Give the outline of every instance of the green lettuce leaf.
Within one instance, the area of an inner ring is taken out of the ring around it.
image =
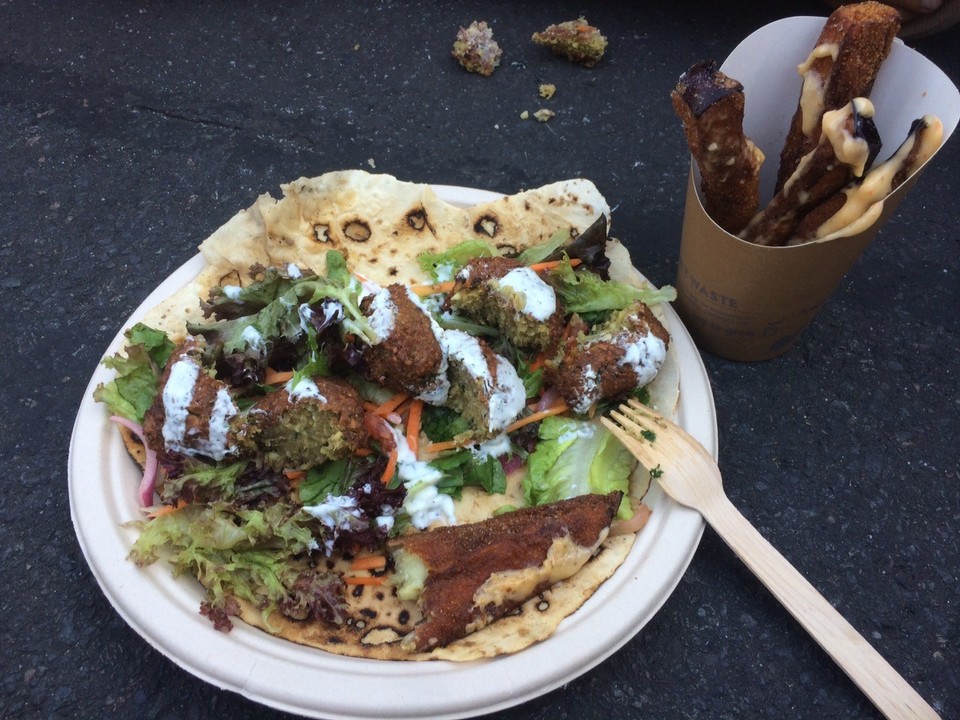
[[[458,270],[464,266],[468,261],[476,257],[491,257],[499,254],[495,248],[482,240],[466,240],[440,253],[422,253],[416,257],[422,270],[430,275],[433,280],[438,282],[451,280]]]
[[[432,442],[441,442],[451,440],[470,431],[472,426],[459,414],[450,408],[442,406],[424,405],[421,423],[421,429]]]
[[[636,461],[626,448],[602,426],[592,422],[560,417],[549,417],[541,423],[539,431],[540,440],[527,462],[527,472],[522,484],[527,504],[540,505],[589,493],[604,494],[617,490],[625,493],[617,516],[625,520],[633,515],[628,497],[630,476],[636,465]]]
[[[528,265],[544,261],[570,241],[570,229],[561,229],[554,232],[546,241],[529,247],[524,250],[517,256],[517,260],[523,264]]]
[[[137,323],[125,332],[127,343],[124,352],[101,360],[104,366],[115,371],[117,375],[112,381],[98,385],[93,394],[95,400],[104,403],[112,414],[119,415],[142,425],[144,415],[151,405],[158,390],[159,379],[174,347],[165,333],[151,328],[141,323]]]
[[[431,460],[430,465],[440,470],[444,475],[437,485],[438,490],[455,497],[459,497],[461,489],[466,486],[479,486],[490,494],[503,494],[506,490],[506,474],[498,458],[491,456],[481,459],[468,449],[463,449]]]
[[[210,347],[223,354],[246,353],[264,360],[271,349],[280,341],[294,346],[305,333],[309,353],[307,375],[328,374],[327,359],[317,352],[316,332],[311,324],[302,322],[299,309],[304,304],[314,306],[326,299],[336,300],[342,307],[341,332],[354,334],[370,345],[379,339],[359,307],[363,288],[358,279],[349,273],[343,255],[336,251],[327,251],[327,277],[308,274],[291,279],[276,268],[265,269],[263,278],[243,288],[227,301],[223,301],[223,292],[220,288],[211,297],[219,311],[229,307],[231,317],[211,323],[188,323],[187,329],[191,334],[203,336]],[[250,310],[248,314],[241,314],[243,308]]]
[[[574,271],[569,262],[562,262],[547,274],[544,279],[554,288],[568,312],[583,313],[621,309],[638,300],[648,305],[675,300],[676,292],[673,287],[667,286],[657,289],[650,285],[640,288],[622,282],[602,279],[596,274],[588,270]]]
[[[265,619],[288,594],[298,575],[289,561],[294,557],[309,551],[316,543],[307,524],[309,517],[301,512],[291,513],[289,508],[277,503],[262,510],[229,511],[222,504],[188,505],[177,511],[159,516],[145,523],[141,533],[130,552],[130,558],[143,567],[164,556],[172,566],[175,575],[190,574],[198,578],[207,589],[208,600],[213,607],[223,608],[230,595],[245,599],[261,608]]]
[[[328,495],[342,496],[353,486],[359,476],[369,472],[371,462],[360,458],[349,457],[334,461],[328,461],[308,470],[306,477],[300,486],[299,493],[301,504],[305,506],[315,505],[325,500]]]

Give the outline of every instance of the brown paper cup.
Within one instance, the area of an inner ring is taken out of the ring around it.
[[[738,362],[771,359],[789,350],[917,180],[918,172],[884,200],[876,221],[857,234],[793,246],[766,247],[748,243],[722,230],[706,215],[698,188],[698,174],[693,166],[689,176],[678,268],[676,308],[700,348]],[[824,18],[799,17],[783,19],[759,29],[740,44],[720,68],[743,84],[746,96],[745,132],[768,157],[761,171],[761,200],[770,198],[780,152],[800,90],[796,67],[814,47]],[[930,112],[943,121],[945,143],[960,120],[960,93],[938,67],[898,41],[880,72],[871,97],[876,109],[875,120],[885,143],[878,162],[889,157],[906,135],[912,120]]]
[[[848,237],[787,247],[766,247],[744,241],[724,231],[709,218],[700,200],[692,171],[689,179],[678,267],[676,308],[698,346],[724,358],[741,361],[755,361],[773,358],[788,350],[817,313],[908,191],[916,177],[886,198],[878,220],[864,232]]]

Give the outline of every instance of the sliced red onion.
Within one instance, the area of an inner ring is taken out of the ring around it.
[[[652,514],[651,508],[645,504],[640,503],[635,509],[635,514],[628,520],[616,520],[611,524],[609,534],[613,536],[631,533],[636,533],[644,527]]]
[[[154,492],[157,475],[158,464],[156,452],[150,449],[146,442],[142,426],[122,416],[113,415],[109,419],[113,422],[123,426],[135,434],[140,440],[143,445],[146,454],[144,471],[138,490],[138,494],[141,505],[147,507],[153,505]]]
[[[364,425],[369,435],[379,441],[383,449],[388,452],[396,446],[396,438],[390,425],[384,418],[373,413],[364,413]]]
[[[559,391],[555,387],[551,386],[544,391],[540,399],[534,409],[534,412],[538,412],[546,410],[554,406],[560,397]]]
[[[524,464],[523,458],[519,455],[507,455],[505,454],[499,458],[500,462],[505,474],[509,475],[521,469]]]

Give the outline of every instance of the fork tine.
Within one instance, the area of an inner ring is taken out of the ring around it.
[[[641,442],[641,438],[644,431],[643,427],[635,423],[627,416],[616,410],[611,410],[608,416],[600,417],[601,422],[645,467],[651,467],[657,464],[655,454],[650,446],[649,442]],[[612,421],[611,416],[617,421]]]
[[[669,419],[634,398],[629,398],[626,403],[620,405],[620,409],[625,413],[630,415],[638,424],[643,425],[646,430],[653,430],[658,427],[666,429],[673,425],[676,427]]]

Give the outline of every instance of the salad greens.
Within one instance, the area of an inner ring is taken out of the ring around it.
[[[138,423],[142,423],[144,415],[151,404],[158,391],[160,377],[174,346],[163,332],[150,328],[140,322],[124,332],[127,342],[124,353],[102,359],[104,366],[117,372],[115,378],[108,383],[98,386],[94,392],[94,398],[107,406],[112,414],[116,414]]]
[[[420,267],[435,281],[446,281],[452,279],[456,272],[470,260],[477,257],[489,257],[501,254],[493,246],[481,240],[471,239],[457,244],[445,251],[438,253],[421,253],[417,258]]]
[[[527,473],[523,482],[524,496],[529,505],[538,505],[565,499],[588,493],[605,494],[618,489],[625,495],[617,516],[626,520],[633,515],[628,498],[630,476],[636,466],[636,461],[627,449],[603,426],[589,421],[553,416],[545,419],[540,424],[538,444],[527,460]]]
[[[635,301],[640,301],[649,305],[675,300],[676,290],[668,285],[658,289],[648,286],[641,288],[621,282],[603,279],[593,272],[576,272],[570,263],[566,261],[561,263],[547,274],[546,280],[555,290],[569,312],[583,313],[621,309]]]
[[[412,520],[402,506],[407,490],[396,467],[403,437],[380,416],[365,415],[373,453],[323,462],[295,478],[247,459],[215,463],[158,449],[160,479],[156,489],[167,511],[139,524],[141,533],[129,555],[141,566],[166,556],[177,574],[190,572],[209,590],[205,610],[220,627],[228,627],[232,597],[248,601],[261,610],[265,621],[274,609],[300,619],[312,615],[336,622],[342,607],[343,580],[336,573],[320,572],[307,560],[313,553],[348,548],[348,552],[381,547],[388,534],[402,531]],[[381,340],[360,307],[368,288],[349,272],[343,255],[330,250],[325,277],[297,268],[251,268],[257,279],[247,286],[219,286],[200,304],[209,322],[188,324],[187,332],[203,338],[203,369],[227,383],[242,413],[274,388],[264,383],[267,369],[291,372],[290,388],[303,379],[336,373],[351,383],[368,403],[383,406],[394,394],[355,372],[364,347]],[[455,446],[421,463],[437,479],[436,490],[458,499],[464,487],[476,486],[493,495],[506,492],[508,469],[528,460],[522,487],[527,505],[538,505],[589,493],[624,492],[619,517],[630,518],[629,480],[636,462],[627,450],[600,424],[570,417],[550,416],[498,444],[496,453],[482,447],[455,447],[469,433],[469,423],[450,408],[425,405],[417,428],[427,441]],[[673,289],[641,289],[607,279],[605,219],[572,240],[569,232],[556,232],[549,240],[520,254],[521,263],[558,261],[544,276],[569,312],[590,315],[618,310],[637,300],[653,303],[674,299]],[[124,352],[102,361],[116,376],[96,389],[94,396],[116,414],[140,425],[155,399],[175,346],[164,333],[138,324],[127,330]],[[441,326],[486,336],[492,347],[516,367],[529,399],[539,398],[544,390],[542,360],[511,345],[496,329],[440,311],[436,304],[425,303]],[[448,281],[469,259],[501,254],[483,240],[467,240],[442,253],[422,254],[417,260],[434,281]]]

